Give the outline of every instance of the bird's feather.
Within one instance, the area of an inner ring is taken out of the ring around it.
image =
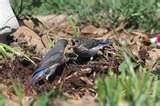
[[[63,64],[64,60],[64,50],[67,44],[67,41],[65,40],[61,40],[57,41],[56,45],[43,57],[40,67],[32,74],[32,78],[31,83],[33,83],[33,84],[39,80],[40,79],[44,78],[44,77],[48,80],[49,77],[53,74],[54,74],[55,71],[57,67],[58,66],[62,64]]]
[[[92,39],[86,38],[79,37],[81,38],[76,38],[75,46],[74,49],[73,49],[76,54],[82,58],[89,58],[95,56],[99,50],[103,49],[103,48],[111,45],[112,43],[113,42],[109,39],[105,40],[101,39],[103,40]]]

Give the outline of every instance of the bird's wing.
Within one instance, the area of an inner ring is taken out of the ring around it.
[[[47,71],[48,66],[46,65],[42,66],[41,66],[37,69],[36,69],[32,75],[32,79],[34,75],[35,76],[37,73],[41,73],[41,74],[45,73],[46,69]]]
[[[111,43],[113,43],[111,39],[106,39],[104,40],[103,38],[102,40],[98,40],[97,42],[99,46],[99,44],[103,45],[107,45],[108,46],[113,44]]]
[[[108,46],[112,44],[112,41],[109,39],[104,40],[102,39],[103,40],[90,39],[88,41],[82,44],[84,46],[89,49],[91,49],[98,46],[100,47],[101,45],[105,47],[106,46]]]
[[[89,49],[93,47],[97,46],[97,43],[95,39],[89,39],[82,43],[83,46]]]
[[[84,54],[88,53],[89,49],[85,47],[82,45],[78,47],[76,47],[78,53],[83,53]]]
[[[56,53],[52,56],[46,60],[43,60],[43,61],[40,67],[32,74],[32,78],[31,83],[33,83],[42,78],[46,77],[47,75],[48,74],[49,74],[52,69],[52,75],[57,66],[61,64],[60,62],[61,62],[63,58],[63,54],[61,53],[56,52],[58,53]],[[51,67],[56,66],[53,68]]]
[[[79,46],[81,47],[78,47],[74,50],[77,55],[81,58],[88,58],[92,57],[95,53],[91,53],[93,52],[89,50],[91,49],[87,49],[87,48],[83,46]]]
[[[42,69],[44,68],[39,68],[33,73],[32,78],[30,82],[30,84],[35,84],[36,82],[44,77],[45,77],[45,76],[47,73],[49,69],[47,68]]]
[[[56,69],[59,64],[57,63],[58,64],[53,64],[53,65],[44,69],[40,68],[37,69],[36,72],[34,72],[33,76],[32,74],[32,79],[30,83],[34,85],[36,82],[44,78],[44,77],[48,80],[49,77],[53,74],[54,74],[54,73]]]
[[[104,48],[106,45],[99,45],[97,46],[96,46],[90,49],[89,50],[90,53],[96,53],[100,50]]]
[[[64,57],[63,53],[60,53],[58,52],[53,55],[49,57],[51,58],[44,59],[46,58],[44,58],[42,62],[42,66],[45,65],[43,66],[50,65],[51,65],[55,63],[61,62]]]
[[[56,70],[59,65],[59,63],[55,64],[50,67],[49,68],[50,71],[49,72],[46,76],[46,79],[49,80],[49,77],[54,74]]]
[[[61,58],[64,53],[64,50],[57,51],[54,49],[51,50],[44,56],[42,60],[42,65],[44,62],[51,61],[57,61],[59,58],[60,56]]]
[[[50,57],[59,53],[63,53],[64,52],[64,48],[56,47],[55,45],[55,47],[48,51],[43,58],[44,61],[50,58]],[[60,50],[61,49],[63,50]]]

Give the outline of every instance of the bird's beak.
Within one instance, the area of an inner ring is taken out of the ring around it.
[[[72,49],[76,47],[75,45],[71,45],[67,47],[69,48],[67,49]]]

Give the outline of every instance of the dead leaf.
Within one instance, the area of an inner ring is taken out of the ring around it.
[[[66,15],[57,15],[51,14],[53,15],[42,16],[38,16],[35,18],[38,18],[44,25],[48,26],[52,26],[53,25],[63,23],[61,22],[65,21],[66,17]]]
[[[144,47],[140,48],[139,53],[139,58],[145,62],[145,60],[149,58],[149,54],[148,53],[149,47],[147,46],[142,46]]]
[[[80,77],[80,79],[89,85],[93,85],[94,84],[91,80],[86,77]]]
[[[121,23],[116,29],[112,29],[110,32],[106,33],[103,37],[99,37],[99,39],[105,39],[109,38],[113,35],[115,35],[115,33],[119,32],[124,30],[127,23]]]
[[[158,62],[160,59],[160,49],[154,48],[152,50],[148,51],[149,57],[150,58],[146,60],[146,65],[150,68],[157,68],[155,67],[154,67],[156,63],[157,65],[158,63]]]
[[[108,30],[103,28],[96,28],[96,27],[92,25],[87,25],[89,26],[85,26],[81,31],[81,34],[86,35],[94,36],[98,37],[103,36],[106,32],[107,34]]]
[[[139,57],[139,53],[140,49],[144,46],[145,34],[140,32],[130,32],[132,33],[125,31],[127,30],[123,30],[123,32],[119,33],[115,33],[114,35],[110,36],[111,38],[121,43],[121,42],[125,41],[123,42],[127,42],[126,43],[133,54],[137,57]]]
[[[23,20],[24,25],[33,30],[34,28],[34,22],[33,24],[32,20]]]
[[[70,26],[67,20],[67,16],[65,15],[56,15],[52,14],[54,15],[43,16],[39,16],[35,17],[39,19],[37,20],[39,20],[43,23],[46,28],[47,26],[48,32],[58,32],[63,31],[61,32],[69,31],[67,30],[71,27]]]
[[[132,35],[132,39],[131,40],[133,41],[130,42],[132,47],[132,51],[135,56],[139,57],[139,53],[140,49],[144,47],[145,45],[144,44],[144,40],[145,40],[147,35],[144,34],[139,32],[138,34],[138,32],[134,33],[138,35]]]
[[[70,99],[66,101],[60,99],[56,99],[54,103],[55,106],[98,106],[98,104],[96,102],[94,97],[88,96],[84,96],[84,97],[78,100],[72,99]]]
[[[31,106],[32,103],[34,99],[32,96],[27,96],[23,98],[22,101],[22,105],[25,106]]]
[[[20,106],[20,104],[11,100],[7,100],[6,104],[4,105],[7,106]]]
[[[41,38],[42,42],[46,49],[47,48],[49,47],[49,40],[47,35],[43,35]]]
[[[28,47],[31,48],[35,48],[34,51],[34,52],[42,54],[44,53],[46,49],[44,44],[42,42],[41,38],[34,32],[30,29],[24,26],[20,26],[22,27],[19,27],[17,31],[13,34],[14,39],[19,45],[23,45],[23,44]]]

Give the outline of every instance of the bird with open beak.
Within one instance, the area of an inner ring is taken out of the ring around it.
[[[43,58],[41,62],[41,64],[39,68],[32,74],[31,84],[33,84],[33,85],[40,80],[42,80],[44,78],[47,80],[54,74],[58,66],[60,66],[65,63],[65,59],[64,52],[66,47],[68,43],[68,41],[64,39],[60,39],[60,41],[59,39],[51,50],[49,50],[49,51]]]
[[[77,37],[79,38],[76,38],[72,40],[72,44],[74,45],[73,48],[74,52],[77,54],[79,59],[84,60],[93,60],[93,59],[95,56],[100,54],[101,56],[102,54],[101,50],[105,48],[106,47],[110,46],[112,43],[113,42],[109,39],[106,40],[102,39],[100,40],[82,37]]]

